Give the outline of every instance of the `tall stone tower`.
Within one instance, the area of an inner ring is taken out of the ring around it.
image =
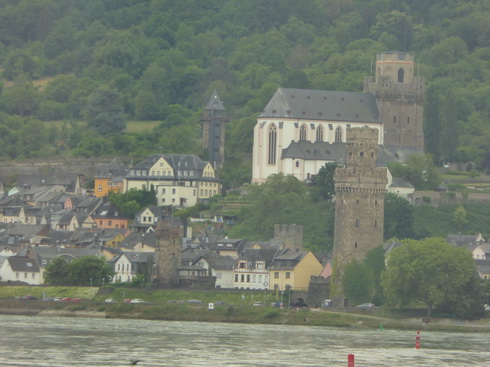
[[[362,261],[370,250],[382,245],[383,241],[384,217],[384,198],[387,181],[387,175],[386,168],[376,168],[379,130],[370,128],[347,128],[346,135],[347,142],[345,166],[337,168],[335,172],[336,207],[335,218],[334,245],[333,253],[334,267],[331,298],[335,307],[341,307],[348,306],[348,301],[344,297],[342,287],[343,268],[352,260]]]
[[[415,75],[414,55],[403,52],[386,52],[377,54],[375,76],[366,77],[364,83],[364,92],[369,92],[375,96],[383,123],[384,135],[382,144],[386,146],[409,147],[414,147],[422,151],[424,147],[423,124],[423,112],[425,79]]]
[[[157,247],[155,251],[155,280],[158,285],[166,287],[174,287],[178,285],[178,269],[181,264],[181,254],[182,248],[183,226],[173,226],[171,221],[160,221],[157,226],[156,232],[157,240]]]
[[[303,226],[294,224],[289,225],[285,224],[274,224],[274,242],[282,242],[284,249],[288,249],[292,251],[303,251]]]
[[[224,160],[224,156],[225,150],[224,146],[225,140],[225,123],[227,120],[224,114],[225,109],[222,102],[219,97],[216,90],[214,90],[213,94],[204,110],[205,111],[201,119],[203,127],[202,147],[208,151],[208,159],[215,169],[222,168]]]

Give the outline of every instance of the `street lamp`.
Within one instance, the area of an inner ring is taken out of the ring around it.
[[[93,278],[90,278],[90,286],[93,287]]]
[[[104,287],[105,278],[102,278],[102,287]]]

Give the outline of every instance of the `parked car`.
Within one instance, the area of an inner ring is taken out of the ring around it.
[[[202,301],[197,299],[191,299],[187,301],[187,303],[199,305],[202,304]]]
[[[111,298],[109,298],[105,300],[105,303],[117,303],[117,301]]]
[[[308,304],[305,303],[303,298],[300,297],[298,298],[290,304],[292,306],[290,307],[303,308],[308,308]]]
[[[142,299],[132,299],[131,298],[130,303],[135,304],[143,304],[148,303]]]
[[[253,306],[258,307],[262,307],[266,305],[264,303],[259,301],[260,302],[255,302],[254,301]]]
[[[124,298],[123,303],[131,303],[132,300],[130,299],[125,299]]]
[[[375,305],[372,303],[364,303],[359,305],[355,307],[359,309],[363,309],[367,310],[372,309]]]
[[[83,300],[79,298],[73,298],[72,297],[71,302],[80,302]]]

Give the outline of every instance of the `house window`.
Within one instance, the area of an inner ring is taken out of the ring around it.
[[[235,274],[235,282],[238,282],[238,274]]]
[[[108,224],[109,226],[112,225],[112,221],[110,220],[108,220]]]
[[[268,136],[268,164],[276,164],[276,151],[277,135],[277,131],[275,126],[274,124],[270,126]]]
[[[174,187],[172,190],[172,194],[175,194],[176,193],[176,189]]]
[[[16,278],[19,278],[19,272],[16,272]]]
[[[28,277],[28,273],[24,273],[24,278],[27,278]]]
[[[355,225],[356,227],[360,227],[360,220],[358,219],[356,219]]]
[[[250,276],[248,273],[247,278],[247,283],[250,283]]]
[[[32,273],[32,279],[35,279],[35,273]]]
[[[98,191],[101,192],[102,190],[102,185],[98,185]]]
[[[407,124],[411,123],[410,122],[410,118],[411,117],[407,116]]]
[[[285,274],[285,278],[288,279],[290,279],[290,272],[286,272]]]
[[[298,161],[295,162],[296,167],[297,169],[300,165],[300,162]]]
[[[323,130],[323,126],[319,125],[317,128],[316,133],[316,141],[318,142],[322,142],[323,140],[324,131]]]
[[[245,281],[245,277],[244,274],[241,274],[241,282],[244,282]]]
[[[278,279],[279,277],[279,272],[274,272],[274,279]]]
[[[393,116],[393,123],[396,123],[396,116]]]
[[[335,142],[341,142],[342,140],[342,136],[343,134],[342,129],[339,125],[336,129],[335,134]]]

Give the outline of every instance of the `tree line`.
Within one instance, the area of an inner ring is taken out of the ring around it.
[[[227,153],[223,175],[227,186],[234,187],[250,180],[250,158],[252,147],[252,131],[257,116],[278,87],[350,91],[362,91],[363,78],[371,73],[370,66],[376,53],[391,50],[414,52],[417,62],[417,73],[427,78],[425,132],[427,149],[437,164],[449,162],[472,162],[471,168],[487,172],[490,167],[489,129],[490,105],[488,86],[490,75],[490,27],[488,6],[484,0],[425,1],[355,0],[344,1],[296,0],[251,1],[227,0],[123,0],[37,0],[0,0],[0,62],[3,80],[0,96],[0,158],[15,159],[64,155],[142,157],[155,153],[196,153],[207,159],[199,144],[200,130],[199,118],[213,90],[217,89],[231,119],[227,126]],[[128,121],[157,122],[157,128],[134,132],[125,130]]]

